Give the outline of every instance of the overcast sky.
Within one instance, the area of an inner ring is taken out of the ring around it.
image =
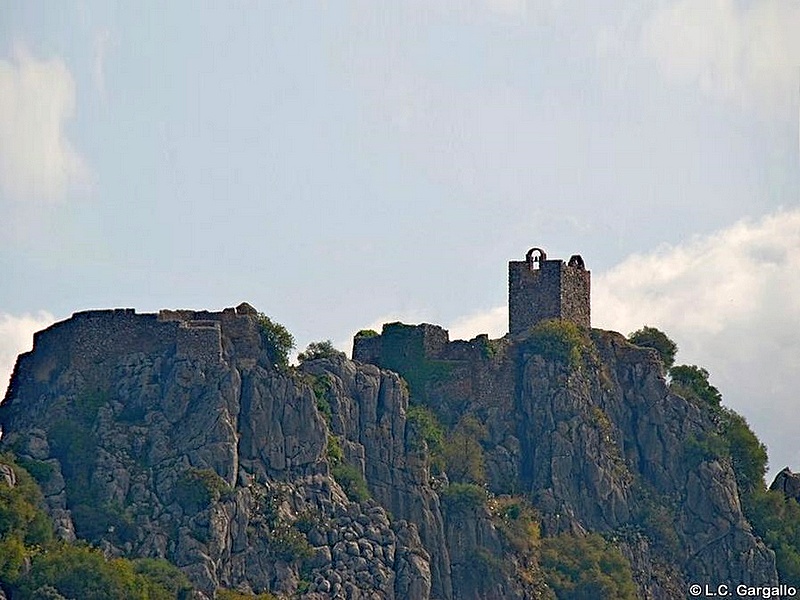
[[[291,329],[301,349],[310,341],[329,338],[346,348],[354,331],[389,320],[438,323],[451,329],[451,338],[506,333],[507,261],[521,259],[530,246],[545,247],[552,258],[581,253],[593,274],[593,325],[627,333],[647,323],[664,329],[680,346],[678,361],[706,366],[729,405],[744,414],[769,447],[772,470],[800,465],[800,239],[798,95],[800,72],[800,4],[794,0],[718,0],[612,1],[591,9],[584,2],[505,0],[412,0],[404,2],[232,2],[226,10],[205,2],[37,2],[3,2],[0,19],[0,387],[4,387],[16,354],[30,346],[31,333],[78,310],[115,307],[220,309],[246,300]]]

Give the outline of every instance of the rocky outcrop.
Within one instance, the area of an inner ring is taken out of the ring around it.
[[[535,534],[509,516],[532,502],[543,534],[599,532],[616,544],[631,564],[641,598],[681,598],[687,581],[777,583],[773,555],[751,532],[741,510],[734,474],[728,461],[691,452],[716,426],[707,411],[668,390],[657,356],[613,333],[592,330],[564,355],[527,334],[450,342],[445,331],[435,326],[386,325],[383,334],[357,336],[352,361],[336,354],[289,368],[277,367],[257,311],[245,304],[221,312],[169,311],[143,316],[129,310],[83,312],[36,335],[33,352],[20,356],[0,416],[2,446],[13,449],[40,484],[61,538],[85,538],[112,555],[163,557],[178,565],[208,599],[218,587],[307,598],[521,599],[551,597],[537,563]],[[432,410],[446,431],[457,431],[468,417],[480,427],[473,445],[481,453],[486,492],[474,484],[464,496],[443,471],[432,472],[431,452],[423,433],[409,421],[409,403]]]
[[[165,557],[180,567],[209,598],[220,585],[247,591],[288,594],[303,590],[308,598],[359,598],[430,597],[431,582],[430,554],[421,543],[416,523],[431,540],[443,534],[434,493],[423,484],[422,465],[406,459],[404,427],[407,398],[396,375],[342,361],[331,366],[330,380],[341,386],[332,392],[333,418],[330,426],[344,441],[348,462],[373,479],[372,494],[383,502],[350,500],[331,474],[328,447],[331,429],[318,408],[311,373],[280,371],[270,364],[255,314],[231,308],[223,313],[162,312],[159,316],[120,311],[80,314],[37,335],[34,352],[20,357],[8,396],[0,408],[4,445],[16,449],[24,464],[36,473],[62,538],[86,538],[113,555]],[[421,516],[417,523],[403,520],[405,514]],[[385,506],[397,510],[390,522]],[[139,318],[144,332],[136,332]]]
[[[770,486],[770,490],[780,491],[787,498],[791,498],[800,502],[800,474],[794,473],[787,467],[786,467],[778,473]]]
[[[692,451],[717,430],[710,412],[668,390],[660,361],[651,350],[630,345],[620,334],[594,330],[570,348],[551,339],[538,340],[529,333],[491,342],[482,337],[468,342],[441,342],[442,334],[424,325],[412,333],[404,324],[385,325],[383,335],[356,341],[355,354],[397,371],[414,383],[416,372],[436,373],[412,387],[412,393],[454,422],[460,413],[477,415],[486,428],[487,485],[495,494],[525,493],[539,510],[544,534],[600,532],[616,541],[632,563],[641,598],[672,598],[684,595],[686,581],[733,581],[765,586],[777,584],[774,554],[754,537],[741,509],[735,477],[729,461],[711,456],[695,456]],[[495,553],[490,541],[478,545]]]

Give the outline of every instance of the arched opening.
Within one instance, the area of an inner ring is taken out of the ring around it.
[[[526,261],[530,270],[537,270],[541,267],[541,263],[546,260],[546,254],[544,250],[540,248],[534,247],[529,250],[526,254]]]

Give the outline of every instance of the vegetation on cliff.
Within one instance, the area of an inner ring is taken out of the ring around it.
[[[29,359],[32,374],[0,410],[5,448],[15,451],[0,458],[12,471],[13,486],[0,474],[0,587],[14,598],[94,598],[101,588],[120,598],[182,598],[194,587],[198,597],[231,600],[254,596],[219,588],[220,584],[262,593],[256,598],[317,597],[384,590],[393,598],[633,598],[645,588],[664,599],[693,575],[690,563],[700,547],[703,573],[732,573],[745,550],[759,577],[776,579],[773,555],[752,534],[739,509],[776,555],[782,584],[800,582],[800,505],[764,488],[767,453],[742,417],[725,407],[705,368],[674,364],[676,345],[654,327],[633,333],[630,340],[657,353],[635,348],[619,334],[585,329],[564,321],[546,321],[512,337],[451,342],[441,327],[389,324],[382,333],[359,332],[362,357],[350,362],[328,341],[311,343],[293,367],[287,362],[294,341],[286,329],[254,311],[219,315],[223,360],[210,353],[172,355],[166,342],[151,354],[129,346],[112,361],[84,360],[80,344],[57,359],[45,353]],[[53,525],[61,536],[74,530],[84,541],[76,546],[54,540]],[[150,320],[165,337],[174,323]],[[183,571],[164,561],[135,557],[169,556]],[[108,339],[98,327],[94,347]],[[737,535],[720,534],[719,523]],[[218,315],[201,314],[204,323]]]
[[[0,477],[0,588],[21,600],[37,598],[78,598],[89,600],[103,600],[116,597],[121,600],[163,600],[188,598],[187,593],[192,589],[186,576],[174,566],[163,560],[149,559],[128,560],[124,559],[107,560],[99,550],[83,544],[73,545],[54,540],[51,521],[44,509],[41,491],[31,476],[16,461],[11,453],[2,453],[0,463],[13,471],[14,486]]]
[[[712,415],[717,429],[704,432],[702,439],[694,438],[687,440],[686,453],[688,464],[695,467],[700,462],[710,460],[730,461],[734,471],[743,512],[757,534],[776,555],[776,565],[781,582],[788,585],[800,585],[800,504],[794,499],[785,497],[781,492],[766,489],[765,478],[768,461],[767,450],[751,429],[745,418],[729,408],[722,406],[722,393],[710,383],[710,374],[706,369],[693,365],[672,365],[677,345],[662,332],[654,328],[645,327],[631,335],[630,342],[657,349],[668,370],[672,391],[694,402]]]
[[[274,321],[269,317],[263,313],[258,313],[256,318],[260,328],[262,337],[268,355],[273,364],[279,368],[286,369],[289,364],[289,353],[295,348],[295,340],[293,335],[281,324]]]
[[[658,354],[667,372],[674,365],[675,357],[678,349],[677,344],[664,333],[656,328],[645,325],[640,329],[628,335],[628,340],[635,345],[654,349]]]

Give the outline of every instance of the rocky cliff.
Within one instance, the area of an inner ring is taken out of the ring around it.
[[[514,599],[555,597],[544,576],[548,540],[597,533],[630,571],[638,598],[683,598],[688,582],[777,584],[774,555],[753,534],[743,514],[731,462],[696,450],[716,426],[713,416],[695,403],[669,391],[656,353],[633,346],[618,334],[596,330],[538,331],[495,340],[449,341],[446,331],[434,326],[386,325],[381,335],[363,332],[355,340],[354,361],[334,352],[290,368],[277,364],[263,320],[248,304],[220,312],[168,311],[146,316],[127,310],[82,312],[37,334],[33,351],[19,358],[6,399],[0,406],[1,443],[38,479],[61,538],[89,540],[111,556],[165,557],[187,573],[200,597],[212,598],[219,588],[306,598]]]

